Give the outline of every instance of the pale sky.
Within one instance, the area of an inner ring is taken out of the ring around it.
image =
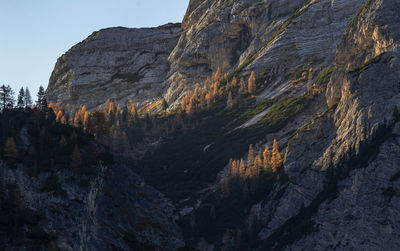
[[[5,84],[11,86],[16,94],[21,86],[28,86],[33,99],[36,99],[36,95],[39,85],[47,86],[50,75],[58,57],[74,45],[83,40],[93,32],[103,28],[119,26],[134,28],[157,26],[171,22],[181,22],[186,10],[189,0],[0,0],[0,85]]]

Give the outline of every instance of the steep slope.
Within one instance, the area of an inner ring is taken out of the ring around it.
[[[395,222],[399,221],[400,211],[397,193],[399,188],[396,175],[399,171],[399,137],[398,131],[399,123],[400,87],[398,81],[400,74],[400,67],[398,59],[399,34],[398,17],[394,14],[400,10],[400,5],[391,1],[366,1],[358,14],[349,25],[338,46],[335,61],[336,68],[328,85],[327,102],[332,105],[337,102],[337,108],[328,112],[326,116],[318,118],[289,145],[285,165],[291,181],[276,206],[268,205],[264,212],[270,219],[264,233],[268,246],[283,247],[297,238],[301,239],[291,245],[288,249],[356,249],[360,248],[394,250],[398,243],[396,237],[400,234]],[[302,238],[301,229],[308,226],[314,229]]]
[[[4,250],[37,250],[41,249],[58,250],[95,250],[114,249],[123,250],[174,249],[184,245],[178,228],[173,217],[174,208],[161,193],[149,186],[127,166],[113,163],[111,154],[89,136],[79,129],[55,123],[52,119],[45,119],[51,114],[41,114],[36,110],[23,112],[19,111],[8,111],[0,114],[2,132],[15,142],[15,148],[1,140],[2,152],[0,159],[0,248]]]
[[[195,83],[203,80],[220,66],[227,73],[233,72],[237,75],[247,75],[250,70],[254,70],[258,76],[262,76],[259,82],[266,81],[267,87],[261,96],[271,98],[289,90],[293,93],[304,92],[304,84],[299,88],[292,88],[296,85],[292,80],[299,74],[312,68],[311,73],[314,78],[329,65],[333,63],[336,45],[345,28],[362,4],[362,1],[330,1],[326,0],[318,1],[303,0],[289,1],[284,0],[264,1],[210,1],[191,0],[182,25],[183,29],[182,34],[177,45],[170,55],[171,67],[169,80],[170,86],[166,94],[166,99],[170,104],[177,99],[186,86],[192,87]]]
[[[163,84],[167,77],[167,73],[169,69],[168,56],[178,40],[180,33],[180,24],[168,24],[155,28],[131,29],[119,27],[106,29],[95,32],[86,39],[73,47],[58,59],[49,81],[46,98],[50,101],[79,106],[84,104],[90,110],[105,103],[107,99],[114,100],[124,106],[129,98],[137,102],[151,101],[159,99],[162,94]]]
[[[185,91],[194,88],[195,83],[201,82],[219,67],[226,73],[233,73],[238,76],[246,76],[252,69],[263,79],[258,79],[269,86],[261,96],[271,98],[291,89],[294,94],[304,92],[304,86],[292,88],[298,75],[311,69],[310,74],[314,77],[333,62],[337,42],[344,29],[361,5],[361,1],[312,1],[308,0],[284,1],[280,0],[268,1],[210,1],[191,0],[180,31],[177,25],[169,25],[151,29],[131,29],[115,28],[103,30],[92,35],[87,39],[74,47],[58,60],[50,80],[47,92],[50,100],[77,105],[86,105],[90,110],[101,104],[107,99],[115,100],[120,104],[125,104],[128,99],[132,99],[135,103],[152,102],[164,96],[171,108],[176,107]]]
[[[292,94],[306,89],[306,81],[296,87],[289,87],[293,91],[277,95],[272,88],[284,88],[285,82],[277,81],[276,86],[267,88],[264,95],[259,95],[259,99],[277,96],[279,99],[267,99],[263,102],[249,103],[243,99],[230,110],[219,107],[220,112],[209,111],[203,119],[207,125],[196,129],[176,139],[166,142],[155,153],[146,159],[149,173],[154,171],[165,178],[153,178],[144,171],[146,179],[175,200],[181,209],[181,219],[185,224],[185,234],[188,241],[203,250],[214,247],[223,247],[229,250],[284,250],[375,249],[396,250],[400,233],[397,224],[400,215],[399,198],[399,108],[400,103],[399,26],[398,14],[400,5],[392,1],[379,0],[373,1],[358,2],[354,14],[344,18],[348,23],[341,23],[343,34],[336,34],[337,40],[328,54],[321,53],[327,61],[320,65],[332,65],[313,78],[312,83],[322,82],[327,85],[325,93],[312,96],[302,95],[291,97]],[[251,143],[256,145],[256,152],[266,143],[271,144],[273,138],[279,139],[279,144],[285,146],[284,174],[278,174],[274,182],[270,176],[264,177],[262,188],[252,193],[253,180],[245,184],[243,191],[233,182],[230,198],[221,197],[223,184],[224,168],[230,157],[245,156],[247,146]],[[235,130],[241,123],[243,112],[241,105],[257,112],[262,111],[262,120]],[[318,5],[329,2],[319,1],[301,15],[306,15]],[[166,186],[167,180],[172,180],[173,186]],[[201,3],[188,9],[201,8]],[[288,76],[279,73],[277,79]],[[212,183],[213,175],[218,182]],[[254,67],[258,64],[255,58]]]
[[[141,128],[158,127],[153,122],[160,118],[176,124],[173,132],[140,142],[145,150],[132,164],[145,180],[172,200],[179,211],[179,217],[186,243],[201,250],[286,250],[375,249],[396,250],[400,233],[397,223],[400,219],[399,189],[400,165],[400,116],[398,111],[400,103],[399,18],[400,4],[389,0],[343,1],[299,1],[255,1],[191,0],[182,25],[182,33],[168,60],[171,66],[164,87],[164,96],[171,108],[177,107],[184,92],[203,80],[220,66],[230,77],[247,77],[253,69],[257,77],[257,93],[244,94],[228,88],[229,82],[224,79],[218,83],[225,90],[232,91],[235,103],[230,107],[226,104],[228,93],[222,93],[211,105],[201,108],[192,114],[181,113],[163,114],[150,120],[143,117],[151,126],[141,126],[141,121],[135,123]],[[256,153],[272,143],[276,138],[285,161],[279,170],[262,172],[255,178],[230,178],[229,159],[244,158],[244,163],[248,164],[248,150],[251,143]]]

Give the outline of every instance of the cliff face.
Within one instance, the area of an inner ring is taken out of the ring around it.
[[[105,103],[107,99],[114,100],[123,106],[130,98],[135,102],[151,101],[159,99],[162,94],[163,83],[167,77],[167,73],[169,69],[168,57],[170,52],[176,44],[180,34],[180,24],[169,24],[155,28],[133,29],[119,27],[101,30],[92,34],[86,39],[73,47],[58,59],[49,81],[46,98],[50,101],[80,106],[85,104],[89,110]]]
[[[182,33],[177,25],[169,25],[151,29],[134,29],[114,28],[98,31],[85,40],[72,48],[58,60],[49,82],[47,92],[49,100],[78,105],[86,105],[90,110],[110,99],[124,105],[129,98],[135,103],[152,102],[164,96],[171,108],[177,106],[183,93],[221,67],[224,73],[248,74],[251,69],[258,75],[262,75],[268,86],[262,96],[264,98],[279,95],[290,87],[290,79],[297,73],[312,68],[312,76],[317,76],[324,68],[333,63],[336,45],[345,28],[362,4],[360,1],[284,1],[280,0],[268,1],[203,1],[191,0],[183,22]],[[305,91],[303,87],[292,90],[293,93]]]
[[[216,115],[211,112],[200,119],[202,126],[183,132],[181,137],[161,139],[154,152],[149,152],[142,171],[145,180],[173,199],[180,210],[189,245],[201,247],[200,251],[225,245],[234,250],[268,249],[273,250],[385,249],[394,250],[399,246],[400,196],[399,170],[400,142],[400,73],[399,48],[400,34],[399,3],[388,0],[314,0],[283,0],[255,1],[191,0],[183,22],[179,38],[175,37],[163,59],[166,66],[158,82],[159,92],[130,96],[129,92],[114,92],[111,82],[101,88],[110,88],[99,96],[101,101],[77,96],[74,104],[86,104],[92,109],[109,98],[124,101],[130,97],[136,102],[149,101],[164,96],[171,108],[178,106],[184,92],[203,80],[219,67],[232,76],[247,77],[250,71],[255,70],[260,90],[256,96],[257,102],[249,104],[249,110],[239,106],[248,101],[237,96],[232,110],[224,108]],[[256,152],[268,143],[271,147],[273,139],[277,139],[285,154],[282,173],[266,194],[251,203],[247,196],[255,186],[251,183],[243,185],[246,189],[236,193],[239,202],[219,197],[221,179],[226,173],[224,167],[230,157],[245,153],[236,150],[254,143]],[[48,93],[53,101],[58,94],[62,102],[69,88],[62,88],[61,67],[56,67]],[[225,206],[240,207],[241,203],[247,206],[230,221]],[[93,81],[89,89],[81,89],[77,84],[75,92],[97,90]],[[93,78],[92,74],[80,74],[76,81],[85,82],[83,76]],[[319,89],[310,95],[310,84],[315,84]],[[253,247],[239,245],[245,238]],[[56,65],[64,65],[62,57]],[[105,54],[93,61],[101,61]]]
[[[302,237],[302,233],[297,233],[298,240],[285,247],[289,250],[308,249],[379,249],[394,250],[399,244],[397,238],[392,238],[400,233],[396,223],[400,215],[398,191],[399,153],[399,124],[400,87],[398,81],[400,76],[399,53],[399,18],[393,13],[400,10],[400,5],[391,1],[380,1],[366,1],[358,14],[349,25],[337,46],[334,71],[327,90],[327,102],[332,105],[337,102],[336,106],[324,115],[314,119],[307,129],[302,131],[287,149],[287,157],[285,163],[286,171],[292,181],[285,187],[278,187],[285,193],[277,204],[266,206],[264,213],[271,219],[262,233],[267,243],[281,247],[287,245],[282,239],[277,239],[273,232],[287,231],[286,236],[295,234],[295,224],[314,227],[310,234]],[[290,223],[282,224],[288,219],[292,219]]]
[[[171,103],[177,99],[186,86],[192,86],[220,67],[227,73],[233,72],[247,75],[250,70],[254,70],[258,76],[263,76],[268,86],[262,95],[263,98],[277,96],[290,88],[290,80],[294,74],[312,68],[312,73],[315,77],[325,68],[333,63],[336,45],[346,26],[363,3],[359,1],[307,1],[303,0],[289,1],[284,0],[264,1],[200,1],[192,0],[189,5],[188,11],[183,21],[183,30],[179,42],[170,55],[171,67],[169,80],[170,86],[166,94],[166,99]],[[293,92],[304,92],[303,88],[291,90]]]

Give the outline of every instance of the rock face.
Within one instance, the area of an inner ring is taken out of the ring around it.
[[[43,189],[50,174],[44,172],[38,177],[30,177],[23,169],[10,169],[0,161],[1,181],[0,187],[7,188],[2,193],[10,193],[17,190],[20,203],[33,212],[39,213],[42,220],[40,224],[45,234],[54,238],[55,245],[62,250],[102,250],[107,249],[130,250],[142,250],[146,248],[161,249],[175,249],[184,245],[177,226],[174,222],[172,214],[173,208],[158,191],[146,185],[143,180],[138,177],[127,168],[119,166],[110,166],[100,162],[96,168],[99,172],[88,177],[66,170],[59,170],[57,174],[51,176],[60,186],[59,191],[44,191]],[[4,232],[0,234],[2,240],[0,245],[7,250],[13,249],[24,250],[28,248],[28,240],[35,240],[39,230],[25,236],[22,242],[15,241],[3,242]],[[17,188],[11,191],[12,186]],[[45,242],[46,238],[41,239]]]
[[[301,132],[288,148],[288,156],[285,162],[286,171],[293,181],[283,188],[284,194],[279,202],[265,207],[264,213],[271,219],[262,234],[268,244],[277,247],[284,247],[288,250],[367,249],[395,250],[399,244],[397,237],[400,233],[396,223],[400,218],[398,174],[399,170],[399,125],[400,88],[398,80],[400,76],[399,53],[399,18],[393,13],[400,10],[400,5],[391,1],[366,1],[358,14],[350,24],[338,44],[335,60],[336,69],[333,73],[327,92],[327,102],[331,104],[337,102],[337,108],[312,122],[308,130]],[[315,228],[305,236],[288,229],[295,228],[294,223],[304,226],[311,225]],[[273,235],[278,231],[288,231],[286,235],[296,242],[285,242]],[[311,145],[307,154],[301,155],[307,147]],[[285,221],[291,219],[292,224]]]
[[[294,0],[239,0],[191,0],[179,34],[178,26],[159,28],[177,31],[168,44],[170,51],[163,54],[164,69],[159,63],[155,66],[163,69],[155,82],[140,80],[131,86],[135,90],[147,83],[157,83],[157,92],[130,93],[127,89],[120,93],[111,87],[133,72],[145,72],[135,66],[131,72],[130,63],[126,63],[121,74],[117,66],[110,74],[108,66],[99,67],[97,74],[84,74],[89,67],[85,58],[89,51],[84,45],[94,43],[96,34],[59,59],[47,92],[51,100],[65,101],[94,108],[109,98],[124,102],[131,97],[135,102],[150,101],[164,96],[171,108],[178,106],[184,92],[203,80],[219,67],[232,76],[245,77],[253,70],[264,88],[257,96],[258,101],[269,99],[276,103],[287,98],[300,98],[309,87],[307,83],[297,81],[299,75],[306,73],[310,84],[316,82],[320,76],[327,78],[323,93],[311,101],[309,106],[292,115],[290,121],[281,128],[259,138],[258,145],[271,144],[273,139],[279,139],[279,145],[285,145],[284,178],[276,183],[268,197],[256,203],[253,212],[261,229],[257,234],[259,250],[339,250],[370,249],[395,250],[399,245],[400,229],[397,224],[400,220],[400,158],[400,82],[400,3],[388,0]],[[207,203],[202,209],[201,196],[196,194],[191,199],[182,198],[182,212],[190,211],[191,217],[202,210],[212,211]],[[245,123],[238,124],[234,131],[254,129],[253,125],[272,111],[272,106],[255,115]],[[91,93],[104,87],[97,99],[82,95],[73,96],[67,93]],[[109,54],[94,50],[93,54],[100,55],[93,62],[102,62]],[[204,190],[216,193],[218,184],[205,184]],[[84,89],[79,83],[86,83],[85,77],[93,80]],[[97,82],[96,77],[105,75],[108,81]],[[81,72],[74,80],[71,69]],[[217,143],[210,141],[208,147],[215,148]],[[79,52],[86,56],[71,57]],[[79,67],[73,67],[80,62],[77,58],[83,59]],[[214,239],[229,239],[225,235]],[[178,170],[186,173],[190,168],[185,166],[185,170]],[[104,217],[99,224],[106,222],[108,218]],[[155,72],[148,70],[146,77]],[[104,227],[99,233],[110,230]],[[119,34],[121,30],[110,29]],[[223,244],[213,243],[218,247]]]
[[[267,97],[276,96],[289,88],[291,74],[312,68],[315,76],[319,74],[324,68],[333,63],[336,45],[345,28],[363,2],[357,1],[308,1],[304,0],[242,1],[210,1],[191,0],[189,6],[188,11],[183,21],[183,30],[178,44],[170,55],[171,67],[169,80],[170,86],[166,94],[166,99],[170,104],[177,99],[186,86],[192,86],[197,82],[203,80],[220,66],[227,73],[234,72],[246,75],[250,70],[254,70],[258,76],[263,75],[269,86],[261,96]]]
[[[167,77],[167,73],[169,69],[168,56],[178,40],[180,33],[180,24],[168,24],[155,28],[133,29],[119,27],[106,29],[95,32],[86,39],[73,47],[57,60],[56,65],[50,78],[47,90],[47,97],[50,101],[79,106],[86,105],[89,110],[105,103],[107,99],[113,100],[124,106],[130,98],[135,102],[151,101],[159,99],[162,94],[163,84]]]
[[[132,99],[134,103],[151,102],[164,96],[171,108],[176,107],[185,91],[194,87],[196,83],[201,82],[220,66],[225,74],[233,72],[240,76],[245,76],[252,70],[263,76],[268,86],[262,96],[269,97],[279,95],[290,87],[290,77],[301,71],[313,69],[312,74],[316,76],[329,65],[333,63],[336,45],[345,28],[361,5],[361,1],[307,1],[303,0],[289,1],[283,0],[265,1],[211,1],[191,0],[182,24],[182,33],[177,25],[169,25],[151,29],[133,29],[115,28],[102,30],[93,34],[59,58],[49,82],[47,93],[49,100],[78,105],[86,105],[90,110],[110,99],[124,105],[128,99]],[[304,88],[292,90],[292,92],[303,92]]]

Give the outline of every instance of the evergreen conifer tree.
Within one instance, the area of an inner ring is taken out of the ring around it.
[[[25,107],[25,103],[24,98],[25,100],[25,95],[24,88],[21,87],[21,88],[18,95],[17,103],[17,107],[19,108],[23,108]]]
[[[14,93],[12,89],[8,84],[8,86],[2,85],[0,88],[0,105],[3,110],[7,108],[12,108],[14,105]]]
[[[26,107],[30,108],[32,105],[32,100],[29,89],[28,88],[27,86],[25,89],[24,95],[24,99],[25,107]]]

